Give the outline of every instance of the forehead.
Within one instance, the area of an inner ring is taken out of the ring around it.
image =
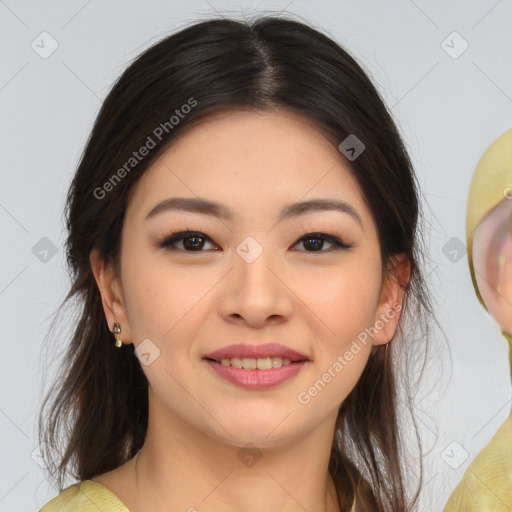
[[[268,210],[274,202],[276,206],[311,198],[336,198],[349,201],[358,209],[362,217],[369,216],[362,193],[347,163],[341,155],[336,145],[318,125],[303,116],[286,111],[231,110],[214,114],[188,129],[151,165],[140,179],[132,193],[129,210],[149,211],[151,205],[172,195],[205,197],[231,206],[236,212],[245,213],[249,210],[253,213],[260,209]]]

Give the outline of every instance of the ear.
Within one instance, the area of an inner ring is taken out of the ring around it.
[[[373,345],[384,345],[393,339],[400,319],[405,291],[405,287],[409,281],[410,277],[410,263],[408,258],[403,253],[392,257],[383,281],[379,303],[376,314],[374,325],[375,333],[372,341]]]
[[[90,260],[91,268],[101,295],[103,308],[110,331],[113,332],[113,327],[115,322],[119,323],[121,327],[121,332],[115,337],[122,340],[125,345],[133,342],[133,340],[121,291],[121,287],[118,276],[117,278],[111,264],[106,263],[99,255],[98,251],[95,248],[90,255]]]

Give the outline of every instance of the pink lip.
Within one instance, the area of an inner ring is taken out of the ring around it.
[[[299,361],[308,360],[308,357],[296,351],[278,343],[267,343],[258,345],[250,344],[240,344],[230,345],[204,355],[203,358],[208,359],[212,359],[219,361],[226,358],[257,358],[278,357],[287,358],[294,362]],[[251,370],[245,370],[246,372]]]
[[[239,344],[227,346],[207,354],[203,357],[212,369],[221,377],[234,384],[247,389],[266,389],[280,384],[296,376],[309,360],[305,355],[278,343],[268,343],[259,345],[249,344]],[[269,357],[278,357],[290,359],[292,363],[283,367],[264,370],[249,370],[221,365],[220,360],[230,358],[266,358]]]
[[[229,366],[224,366],[220,363],[212,360],[207,360],[207,362],[218,375],[230,382],[243,388],[256,390],[261,389],[266,389],[280,384],[290,379],[299,373],[307,361],[294,362],[288,365],[267,370],[261,370],[257,369],[253,370],[240,369]]]

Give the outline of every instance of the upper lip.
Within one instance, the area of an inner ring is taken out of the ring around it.
[[[308,357],[290,348],[278,343],[267,343],[263,344],[235,344],[223,347],[210,353],[204,355],[203,358],[209,358],[218,361],[228,358],[257,358],[278,357],[287,358],[293,361],[297,361],[308,360]]]

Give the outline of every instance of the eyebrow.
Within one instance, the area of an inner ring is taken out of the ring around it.
[[[174,197],[163,200],[150,210],[146,217],[147,220],[163,212],[168,211],[177,210],[195,213],[210,215],[226,220],[232,220],[234,216],[233,212],[226,206],[215,202],[200,198]],[[288,205],[281,210],[277,222],[302,215],[308,213],[322,211],[338,211],[350,215],[362,228],[363,226],[361,217],[351,205],[342,200],[324,199],[314,199],[306,201],[300,202]]]

